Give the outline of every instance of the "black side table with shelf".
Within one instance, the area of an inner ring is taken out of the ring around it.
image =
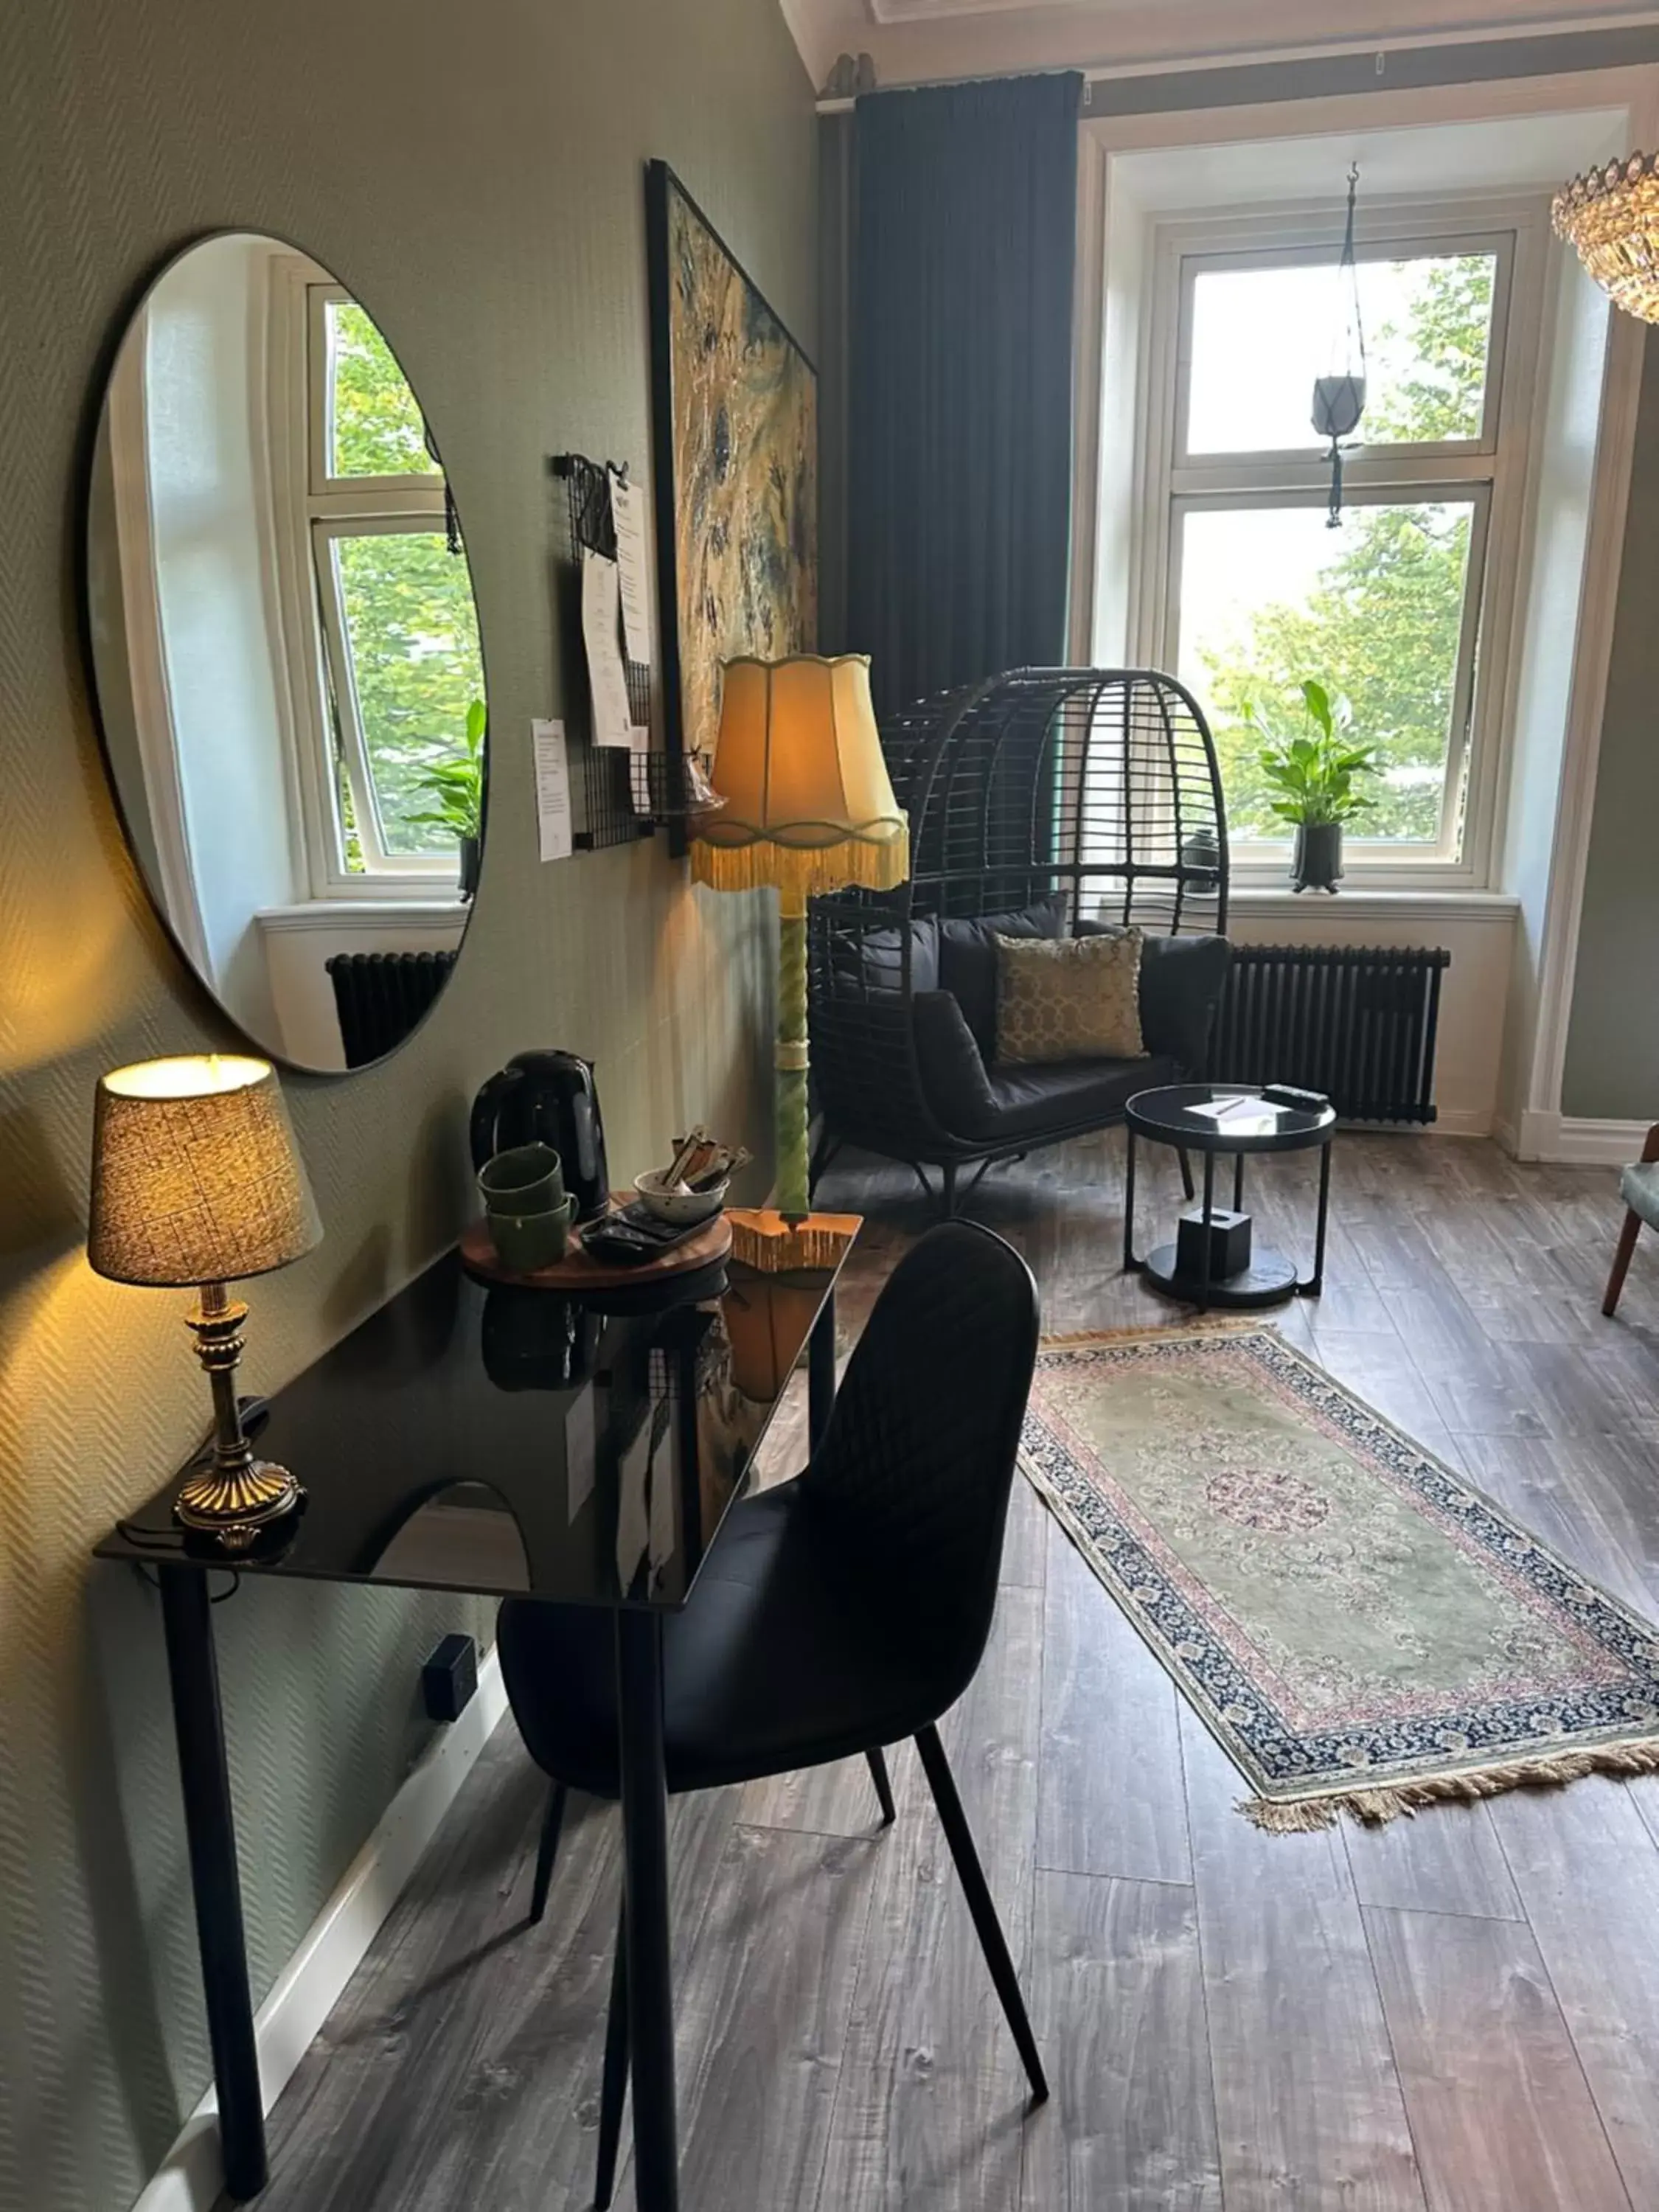
[[[1331,1146],[1337,1117],[1328,1103],[1316,1109],[1271,1106],[1241,1086],[1192,1084],[1150,1089],[1132,1097],[1126,1109],[1127,1150],[1124,1210],[1124,1268],[1142,1273],[1158,1291],[1202,1310],[1256,1310],[1297,1296],[1318,1296],[1322,1288],[1328,1227]],[[1316,1147],[1321,1152],[1313,1270],[1304,1279],[1291,1260],[1271,1248],[1255,1246],[1250,1217],[1243,1212],[1245,1156],[1251,1154],[1287,1153]],[[1203,1155],[1202,1191],[1199,1202],[1179,1223],[1176,1238],[1139,1259],[1134,1248],[1136,1149],[1139,1138]],[[1216,1159],[1230,1155],[1233,1161],[1232,1208],[1224,1211],[1215,1206]],[[1243,1102],[1236,1111],[1218,1116],[1198,1109],[1237,1097]]]

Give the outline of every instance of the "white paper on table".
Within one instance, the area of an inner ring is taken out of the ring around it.
[[[1279,1110],[1255,1094],[1236,1094],[1221,1098],[1192,1104],[1182,1109],[1194,1115],[1231,1124],[1237,1117],[1249,1114],[1257,1116],[1275,1115]]]
[[[597,1395],[594,1385],[589,1382],[580,1391],[565,1414],[565,1432],[568,1521],[574,1522],[594,1490],[597,1450],[596,1419]]]
[[[543,863],[569,857],[573,850],[571,805],[567,746],[563,722],[557,720],[532,720],[532,744],[540,858]]]
[[[611,507],[617,542],[621,606],[627,655],[631,661],[648,667],[652,659],[648,591],[642,495],[639,488],[613,469],[609,471]]]
[[[632,720],[618,631],[619,587],[617,563],[584,547],[581,560],[582,624],[592,707],[593,741],[599,746],[629,747]]]

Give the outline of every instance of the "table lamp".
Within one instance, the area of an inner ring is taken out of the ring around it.
[[[226,1549],[245,1550],[261,1530],[293,1511],[304,1494],[288,1469],[255,1458],[243,1430],[234,1384],[247,1307],[227,1296],[226,1282],[269,1272],[301,1256],[319,1242],[320,1227],[274,1069],[262,1059],[216,1054],[156,1060],[117,1069],[100,1079],[96,1095],[88,1250],[92,1268],[112,1280],[153,1286],[198,1288],[199,1303],[185,1317],[214,1395],[215,1440],[210,1462],[189,1476],[174,1503],[175,1519],[186,1528],[214,1534]]]
[[[721,711],[712,781],[726,805],[698,823],[692,847],[694,877],[721,890],[773,886],[780,892],[780,1000],[776,1049],[777,1209],[792,1224],[809,1217],[805,902],[809,896],[857,885],[884,890],[905,880],[909,865],[908,823],[896,804],[883,756],[870,696],[868,657],[799,655],[772,662],[744,656],[725,663]]]

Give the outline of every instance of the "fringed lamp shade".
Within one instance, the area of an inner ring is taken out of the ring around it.
[[[1572,243],[1587,270],[1620,308],[1647,323],[1659,322],[1659,159],[1637,154],[1575,179],[1555,195],[1551,210],[1555,234]]]
[[[786,913],[802,914],[808,896],[857,885],[884,890],[903,882],[908,871],[908,824],[894,798],[872,712],[867,656],[802,656],[772,663],[745,658],[726,663],[713,782],[726,804],[699,823],[692,849],[694,875],[722,890],[775,886]]]
[[[781,896],[777,1052],[777,1209],[793,1226],[810,1215],[805,915],[808,897],[859,886],[873,890],[892,890],[908,877],[909,866],[908,821],[895,800],[870,700],[868,657],[799,655],[772,663],[744,657],[726,663],[713,781],[726,805],[699,821],[691,850],[696,878],[720,890],[738,890],[775,886]]]
[[[96,1092],[88,1256],[94,1271],[121,1282],[179,1288],[241,1279],[270,1271],[300,1257],[319,1241],[320,1227],[275,1073],[269,1063],[249,1056],[210,1055],[156,1060],[116,1070],[100,1079]]]

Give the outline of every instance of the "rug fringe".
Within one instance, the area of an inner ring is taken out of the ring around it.
[[[1279,1335],[1272,1322],[1261,1317],[1237,1317],[1229,1312],[1200,1315],[1194,1311],[1178,1320],[1122,1325],[1110,1329],[1042,1334],[1039,1351],[1066,1351],[1128,1340],[1175,1340],[1188,1337],[1261,1334]]]
[[[1659,1739],[1591,1747],[1370,1790],[1285,1801],[1257,1797],[1237,1800],[1235,1807],[1261,1831],[1275,1834],[1310,1832],[1336,1826],[1343,1814],[1366,1826],[1380,1826],[1440,1802],[1477,1802],[1517,1789],[1554,1789],[1595,1774],[1626,1778],[1659,1772]]]

